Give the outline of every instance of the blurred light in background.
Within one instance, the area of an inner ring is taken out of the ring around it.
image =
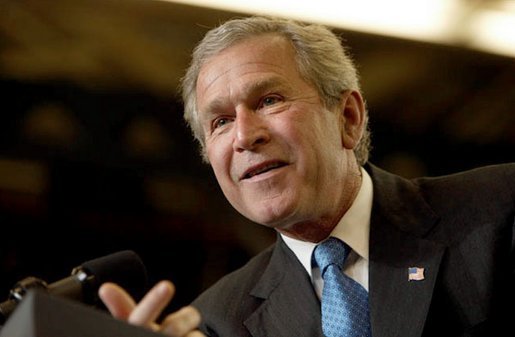
[[[41,195],[47,191],[48,172],[46,166],[38,162],[30,160],[16,160],[0,157],[0,191],[6,190],[26,194],[37,195]]]
[[[510,11],[486,10],[476,13],[473,24],[470,24],[468,41],[471,47],[489,52],[515,57],[515,1],[511,1],[512,5]]]
[[[261,0],[257,1],[225,0],[164,0],[172,2],[219,9],[244,13],[280,16],[311,22],[316,22],[338,28],[427,42],[467,47],[492,53],[515,57],[515,0],[391,0],[387,1],[377,0],[324,0],[310,1],[288,0]]]

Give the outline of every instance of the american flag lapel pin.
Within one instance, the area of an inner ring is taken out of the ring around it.
[[[419,281],[424,280],[424,268],[418,267],[409,267],[408,270],[408,280],[411,281]]]

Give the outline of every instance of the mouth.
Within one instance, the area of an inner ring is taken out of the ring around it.
[[[265,162],[247,169],[241,177],[240,180],[245,180],[265,173],[285,166],[288,164],[286,162],[276,161],[268,161],[270,162]]]

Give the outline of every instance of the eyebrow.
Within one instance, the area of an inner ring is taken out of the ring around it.
[[[251,83],[247,85],[243,88],[243,97],[250,97],[253,93],[257,93],[273,89],[288,89],[287,85],[283,78],[278,76],[275,76]],[[221,110],[226,105],[226,101],[225,97],[217,97],[207,105],[205,111],[208,116],[217,114],[213,112]]]

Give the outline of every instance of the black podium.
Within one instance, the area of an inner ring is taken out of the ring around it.
[[[134,326],[113,318],[108,313],[65,298],[53,296],[45,292],[36,290],[30,290],[9,318],[0,332],[0,337],[157,337],[164,336],[140,327]]]

